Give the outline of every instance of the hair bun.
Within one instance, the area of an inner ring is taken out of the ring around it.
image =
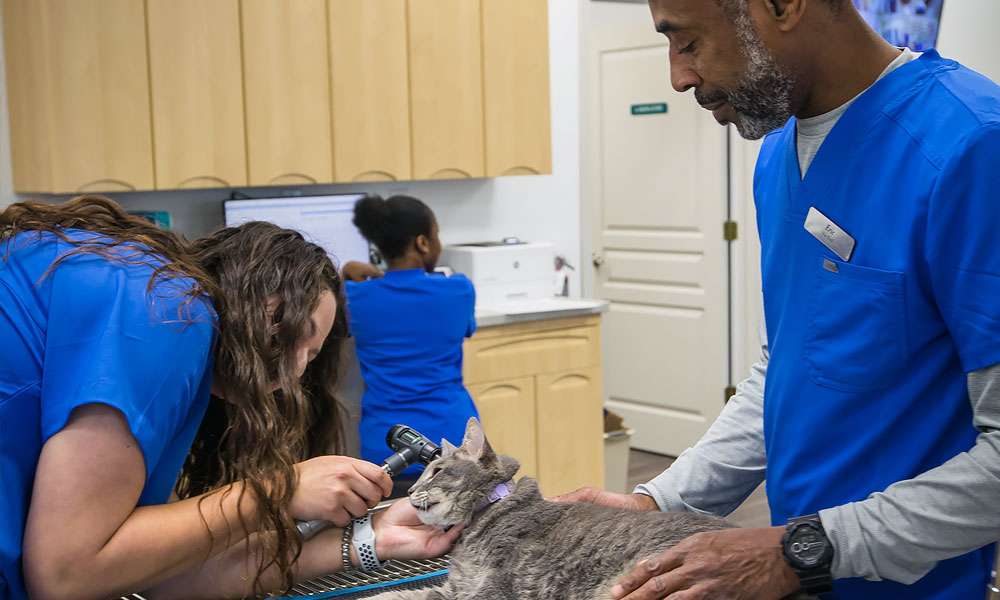
[[[384,228],[382,224],[391,219],[391,209],[387,201],[378,195],[368,195],[355,203],[353,222],[363,236],[378,246],[381,240]]]

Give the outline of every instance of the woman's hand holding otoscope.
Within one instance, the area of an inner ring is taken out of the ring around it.
[[[391,477],[397,476],[410,466],[417,463],[426,465],[441,456],[441,449],[429,439],[412,428],[402,425],[394,425],[388,433],[386,439],[387,445],[395,452],[382,465],[382,470]],[[303,541],[308,540],[321,531],[333,525],[330,521],[322,520],[299,521],[296,527]]]

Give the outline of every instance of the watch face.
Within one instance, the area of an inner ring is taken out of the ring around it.
[[[829,543],[825,535],[812,525],[804,525],[796,528],[787,543],[787,548],[790,554],[799,563],[799,568],[808,570],[820,566],[828,559]]]

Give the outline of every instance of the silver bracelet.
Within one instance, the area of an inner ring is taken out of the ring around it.
[[[349,570],[353,568],[351,560],[351,542],[353,535],[353,529],[354,525],[352,521],[344,528],[341,541],[342,543],[342,561],[344,570]]]

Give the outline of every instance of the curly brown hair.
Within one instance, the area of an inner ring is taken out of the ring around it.
[[[59,205],[30,202],[13,204],[0,215],[0,242],[24,232],[49,232],[76,247],[50,265],[49,272],[70,254],[93,253],[114,261],[155,266],[149,289],[160,279],[190,279],[189,301],[209,297],[218,315],[213,388],[223,391],[224,400],[214,399],[188,456],[175,490],[181,499],[204,494],[201,502],[227,494],[234,482],[242,482],[240,503],[248,490],[257,500],[257,516],[261,529],[271,532],[260,555],[255,587],[260,591],[261,574],[276,567],[288,587],[292,586],[292,568],[302,548],[288,510],[297,482],[294,464],[313,456],[342,451],[341,413],[335,395],[340,343],[346,332],[342,286],[335,266],[322,248],[305,240],[299,233],[259,221],[225,229],[191,242],[128,213],[108,198],[83,195]],[[338,304],[333,330],[301,378],[296,371],[296,346],[307,330],[322,293],[332,292]],[[99,234],[82,240],[66,236],[70,228]]]

